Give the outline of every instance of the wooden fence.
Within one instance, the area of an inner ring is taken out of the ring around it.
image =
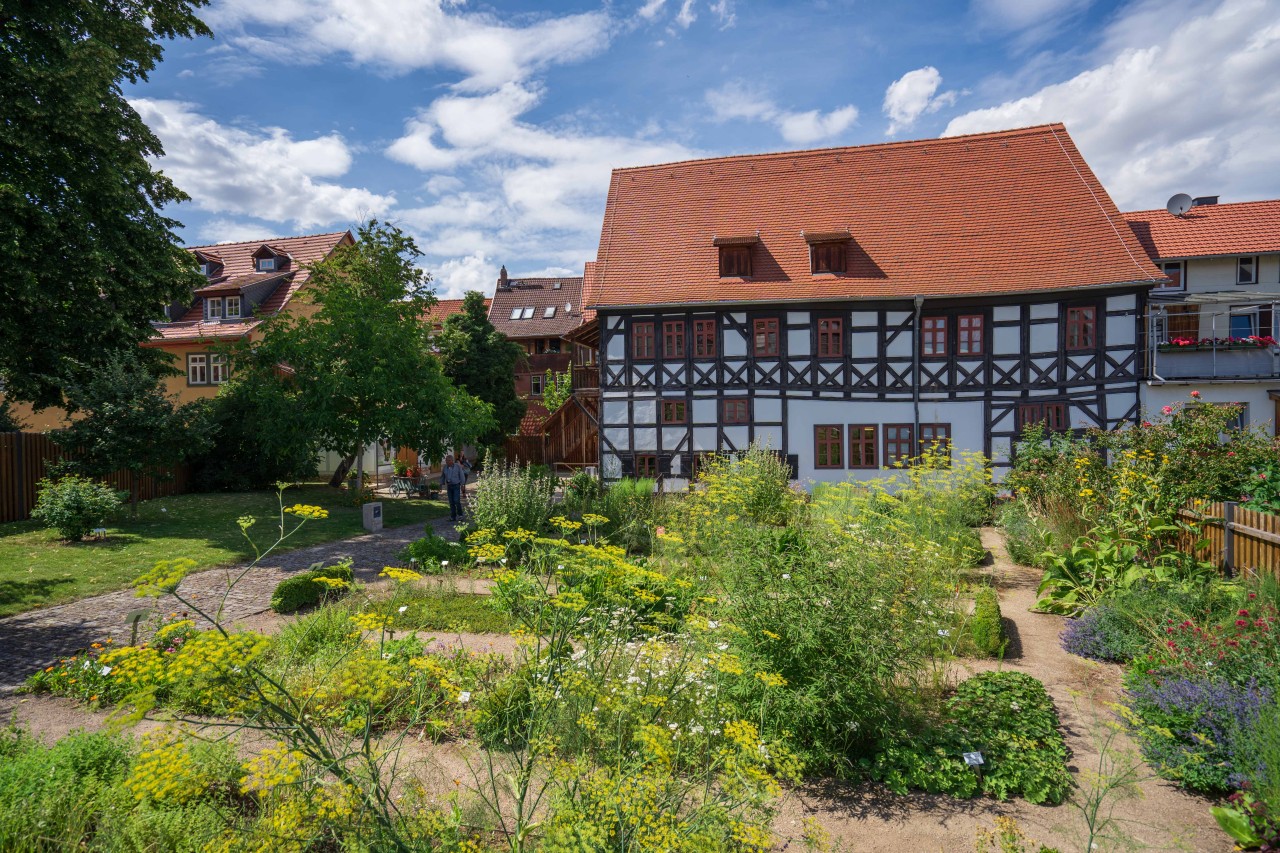
[[[69,456],[44,433],[4,432],[0,434],[0,523],[28,519],[35,504],[37,484],[46,474],[46,463]],[[105,482],[114,488],[132,493],[137,487],[140,500],[186,493],[190,484],[190,470],[183,464],[171,470],[169,478],[145,476],[136,478],[127,471],[118,471],[104,478]]]
[[[1206,542],[1193,552],[1199,558],[1213,562],[1228,573],[1264,573],[1280,579],[1280,516],[1244,508],[1233,502],[1201,502],[1192,504],[1179,512],[1186,521],[1201,522],[1201,539]],[[1184,551],[1192,554],[1195,543],[1190,536],[1185,536],[1181,544]]]
[[[519,462],[526,465],[535,465],[546,464],[546,455],[544,445],[544,437],[540,435],[516,435],[507,437],[504,441],[504,450],[507,461],[512,462]]]

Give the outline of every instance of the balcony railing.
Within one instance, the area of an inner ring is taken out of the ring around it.
[[[1259,325],[1270,331],[1270,314],[1218,311],[1170,313],[1155,312],[1148,319],[1148,359],[1150,378],[1156,381],[1198,379],[1215,380],[1241,380],[1280,377],[1280,347],[1269,334],[1257,335]]]
[[[586,365],[582,366],[576,365],[572,369],[572,386],[574,390],[585,390],[598,389],[599,385],[599,365]]]

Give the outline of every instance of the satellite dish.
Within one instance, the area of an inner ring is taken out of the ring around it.
[[[1171,197],[1168,201],[1166,207],[1167,211],[1172,215],[1180,217],[1192,208],[1193,204],[1193,198],[1188,194],[1182,192]]]

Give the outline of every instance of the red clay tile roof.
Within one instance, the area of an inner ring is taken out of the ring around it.
[[[527,408],[516,433],[523,436],[540,436],[544,434],[543,426],[548,415],[546,408],[539,400],[526,400]]]
[[[424,314],[423,319],[437,326],[441,326],[447,317],[461,312],[464,299],[440,299]],[[483,301],[487,310],[492,300],[487,298]]]
[[[191,247],[187,250],[209,257],[214,255],[223,261],[218,276],[209,279],[209,284],[197,290],[197,294],[207,295],[236,290],[240,287],[277,276],[282,276],[282,282],[268,298],[256,309],[254,317],[240,321],[204,322],[202,304],[198,299],[177,322],[156,324],[156,344],[170,341],[234,339],[244,337],[265,318],[282,310],[309,279],[309,272],[303,265],[325,259],[339,244],[352,241],[349,231],[294,237],[264,239]],[[264,244],[280,254],[289,254],[293,260],[288,271],[260,273],[254,267],[254,256]]]
[[[930,140],[785,153],[726,157],[614,170],[606,206],[590,306],[906,297],[1019,292],[1163,280],[1060,123],[1016,130]],[[809,249],[801,233],[847,231],[851,234],[848,273],[812,275]],[[719,278],[716,235],[748,235],[759,231],[761,243],[753,247],[753,277]]]
[[[491,303],[489,317],[495,328],[509,338],[516,339],[532,337],[561,337],[582,323],[582,303],[583,277],[561,278],[536,278],[510,279],[509,287],[497,289]],[[512,319],[512,315],[517,309],[532,316],[522,319]],[[555,309],[553,316],[547,317],[546,312],[550,307]]]
[[[1280,252],[1280,199],[1254,202],[1202,205],[1194,207],[1181,217],[1173,216],[1164,209],[1130,212],[1123,214],[1139,240],[1153,258],[1170,259],[1222,255],[1242,255]]]
[[[584,306],[594,305],[594,294],[597,286],[596,277],[596,261],[589,261],[584,264],[583,286],[582,301]],[[584,308],[582,319],[584,324],[593,321],[596,316],[596,311],[591,308]]]

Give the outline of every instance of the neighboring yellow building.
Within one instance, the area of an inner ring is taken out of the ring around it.
[[[255,337],[259,325],[269,316],[300,309],[295,297],[305,286],[310,276],[306,265],[328,258],[337,247],[355,242],[349,231],[297,237],[275,238],[191,247],[208,282],[194,292],[191,304],[173,304],[164,309],[168,321],[154,323],[156,335],[142,346],[159,348],[170,354],[182,375],[167,378],[166,390],[183,402],[214,396],[229,376],[225,358],[217,352],[218,346]],[[65,412],[54,407],[34,413],[26,404],[14,404],[14,413],[27,430],[37,431],[58,428],[66,424]]]

